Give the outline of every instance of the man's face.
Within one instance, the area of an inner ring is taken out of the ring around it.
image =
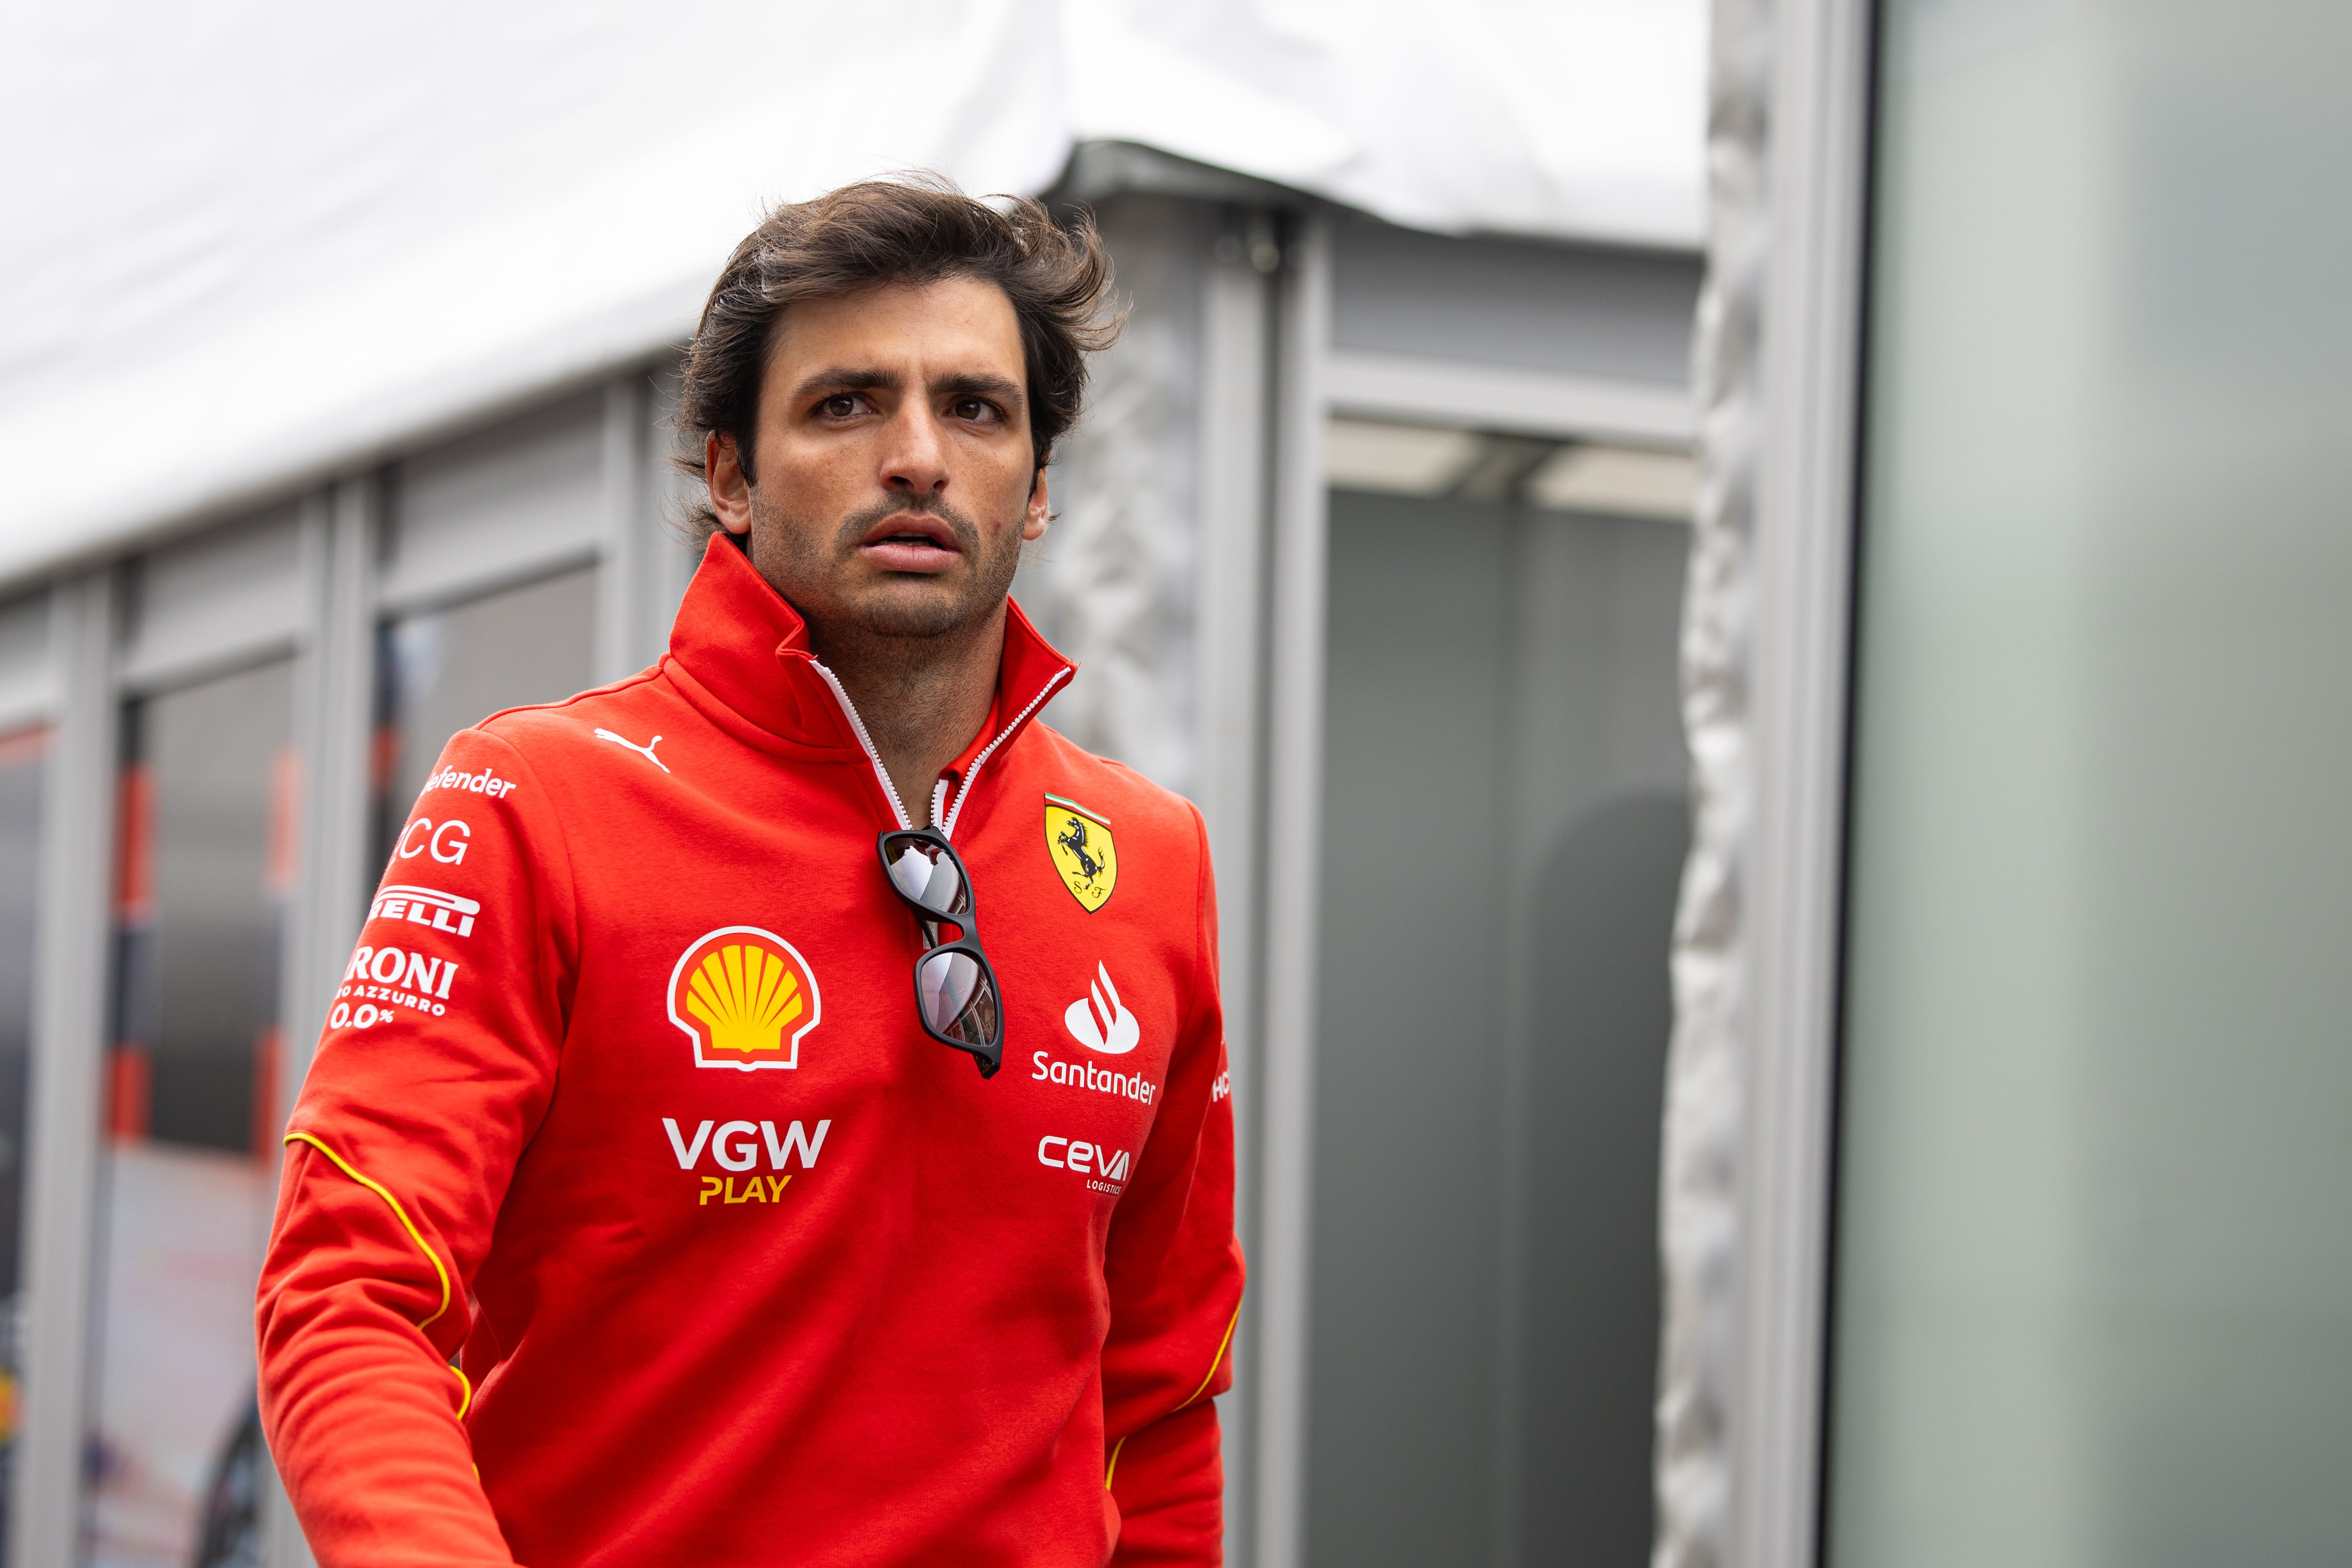
[[[730,440],[714,435],[705,454],[713,510],[730,531],[749,534],[752,563],[808,619],[821,647],[830,627],[907,638],[936,637],[994,615],[1005,600],[1024,541],[1042,536],[1047,517],[1045,479],[1034,467],[1017,315],[1003,289],[983,280],[951,279],[918,288],[893,286],[789,306],[782,317],[762,381],[751,483]]]

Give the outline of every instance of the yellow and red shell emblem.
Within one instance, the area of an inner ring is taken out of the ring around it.
[[[748,926],[730,926],[706,933],[685,951],[674,971],[668,991],[669,1019],[692,1040],[697,1066],[750,1070],[763,1068],[795,1068],[800,1038],[818,1024],[821,1002],[812,970],[791,944],[768,931]]]

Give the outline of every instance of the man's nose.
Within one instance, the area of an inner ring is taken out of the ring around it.
[[[884,454],[883,479],[887,488],[927,495],[940,493],[947,485],[946,444],[935,413],[916,400],[909,400],[888,425],[890,439]]]

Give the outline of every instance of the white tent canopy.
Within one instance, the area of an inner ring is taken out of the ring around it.
[[[0,583],[21,580],[192,516],[243,502],[686,336],[719,260],[766,205],[882,171],[936,168],[976,193],[1044,190],[1080,141],[1130,141],[1326,196],[1410,226],[1693,247],[1701,228],[1705,7],[1696,0],[1213,0],[1179,7],[1131,0],[927,0],[878,10],[736,0],[326,7],[284,0],[49,4],[11,6],[0,23]]]

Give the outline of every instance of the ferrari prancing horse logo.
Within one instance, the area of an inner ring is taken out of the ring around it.
[[[1065,798],[1045,795],[1045,833],[1051,859],[1063,882],[1087,912],[1097,910],[1111,896],[1117,879],[1118,859],[1110,827],[1105,819]]]

